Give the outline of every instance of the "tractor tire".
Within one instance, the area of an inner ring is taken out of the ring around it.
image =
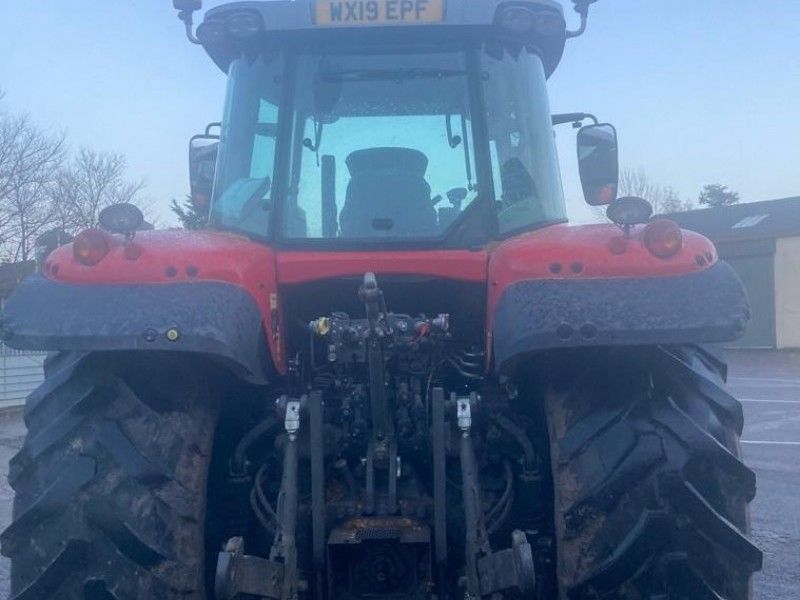
[[[595,365],[552,385],[545,399],[551,451],[558,558],[557,572],[562,599],[747,600],[751,597],[751,574],[761,568],[762,554],[747,538],[749,527],[748,505],[756,491],[755,474],[742,463],[739,446],[743,423],[742,405],[725,391],[726,365],[705,349],[693,346],[656,348],[636,351],[610,350]]]
[[[13,522],[0,537],[2,552],[12,560],[12,599],[21,600],[201,599],[205,598],[204,531],[207,474],[217,418],[202,368],[192,368],[192,362],[173,356],[146,356],[61,353],[47,358],[44,382],[27,400],[25,419],[29,431],[23,447],[10,463],[10,482],[16,493]]]

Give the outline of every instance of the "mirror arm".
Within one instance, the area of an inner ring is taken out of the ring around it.
[[[566,33],[566,39],[571,39],[579,37],[586,31],[588,22],[588,15],[585,13],[581,13],[581,23],[579,29],[574,31],[568,30]]]
[[[178,18],[184,23],[186,31],[186,35],[189,41],[194,44],[198,45],[202,45],[202,42],[194,35],[193,30],[193,12],[188,10],[183,10],[178,13]]]
[[[211,129],[217,127],[221,128],[223,123],[219,122],[213,122],[208,124],[205,130],[204,134],[205,136],[214,137],[219,137],[219,135],[212,136],[211,132],[210,134]]]
[[[581,127],[584,120],[589,119],[593,121],[596,126],[600,123],[595,115],[588,113],[565,113],[563,114],[556,114],[552,115],[552,122],[553,126],[569,123],[572,123],[575,128]]]
[[[582,35],[587,29],[589,6],[599,0],[573,0],[574,7],[575,11],[579,13],[581,21],[579,29],[574,31],[566,31],[566,39],[576,38]]]

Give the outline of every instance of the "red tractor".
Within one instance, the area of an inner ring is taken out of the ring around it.
[[[11,558],[14,599],[473,599],[749,599],[751,574],[761,568],[761,553],[746,537],[756,478],[740,458],[741,405],[725,391],[726,364],[706,345],[737,338],[751,319],[742,284],[707,239],[658,218],[643,199],[618,198],[617,132],[586,113],[552,115],[545,86],[569,39],[584,32],[590,0],[574,0],[583,24],[568,32],[562,7],[552,0],[285,0],[233,3],[210,10],[195,32],[191,18],[201,0],[174,0],[190,36],[229,77],[223,121],[191,141],[191,182],[194,201],[210,211],[206,230],[139,232],[142,215],[129,204],[104,210],[100,225],[53,252],[5,304],[1,334],[11,347],[49,350],[45,381],[26,403],[27,440],[9,468],[16,495],[14,521],[2,535],[2,552]],[[582,184],[589,205],[608,205],[609,224],[568,226],[552,127],[586,122],[577,141]]]

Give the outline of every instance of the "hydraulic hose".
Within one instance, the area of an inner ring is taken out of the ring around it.
[[[486,518],[488,533],[491,535],[498,531],[508,514],[513,503],[513,470],[509,461],[507,459],[504,463],[504,468],[505,488],[503,493],[500,498],[487,514]]]
[[[536,452],[528,436],[522,428],[507,417],[501,414],[496,414],[492,417],[496,423],[510,435],[514,438],[521,447],[525,456],[525,470],[535,470],[536,460]]]
[[[236,447],[231,463],[231,470],[235,473],[245,473],[246,454],[250,447],[263,435],[267,433],[279,423],[276,417],[268,417],[252,428],[239,442]]]

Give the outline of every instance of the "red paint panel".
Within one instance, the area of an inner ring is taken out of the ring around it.
[[[96,265],[91,267],[80,264],[74,258],[71,244],[58,249],[49,256],[44,267],[44,274],[52,279],[69,283],[106,285],[136,283],[163,284],[198,281],[217,281],[229,283],[243,288],[251,294],[260,309],[274,362],[279,372],[283,373],[286,369],[284,350],[282,310],[277,293],[276,261],[274,249],[252,242],[246,238],[221,232],[156,231],[139,233],[128,247],[120,236],[109,237],[113,246],[109,254]],[[273,298],[277,302],[278,320],[278,331],[272,331],[272,302]]]
[[[294,284],[345,276],[358,276],[370,271],[380,275],[419,275],[475,282],[485,282],[487,274],[487,253],[483,251],[443,250],[425,251],[357,252],[282,252],[278,254],[278,280],[281,285]]]
[[[71,244],[56,250],[45,263],[45,276],[69,283],[107,285],[138,283],[165,283],[200,281],[220,281],[240,286],[249,292],[260,307],[271,352],[279,372],[285,373],[282,306],[278,294],[280,286],[346,276],[357,276],[369,271],[382,275],[418,275],[489,284],[487,335],[491,336],[493,312],[501,295],[509,285],[521,280],[644,277],[669,277],[700,271],[716,263],[718,254],[710,241],[695,233],[684,231],[684,248],[675,256],[665,260],[654,257],[641,242],[643,227],[637,227],[629,239],[624,239],[620,230],[612,225],[574,226],[558,225],[525,234],[480,251],[456,250],[349,252],[326,251],[304,252],[299,251],[281,252],[233,234],[218,232],[161,231],[139,233],[130,246],[119,236],[110,237],[113,249],[96,266],[87,267],[74,260]],[[277,332],[272,327],[274,309],[277,313]]]
[[[666,259],[657,258],[649,252],[642,241],[644,226],[635,227],[629,239],[625,239],[620,229],[612,224],[579,226],[557,225],[528,233],[501,243],[493,251],[489,262],[488,331],[491,331],[494,310],[503,292],[512,284],[519,281],[543,279],[558,280],[604,278],[633,278],[678,276],[704,270],[716,263],[718,259],[715,247],[707,238],[693,232],[683,230],[683,249],[673,257]]]

